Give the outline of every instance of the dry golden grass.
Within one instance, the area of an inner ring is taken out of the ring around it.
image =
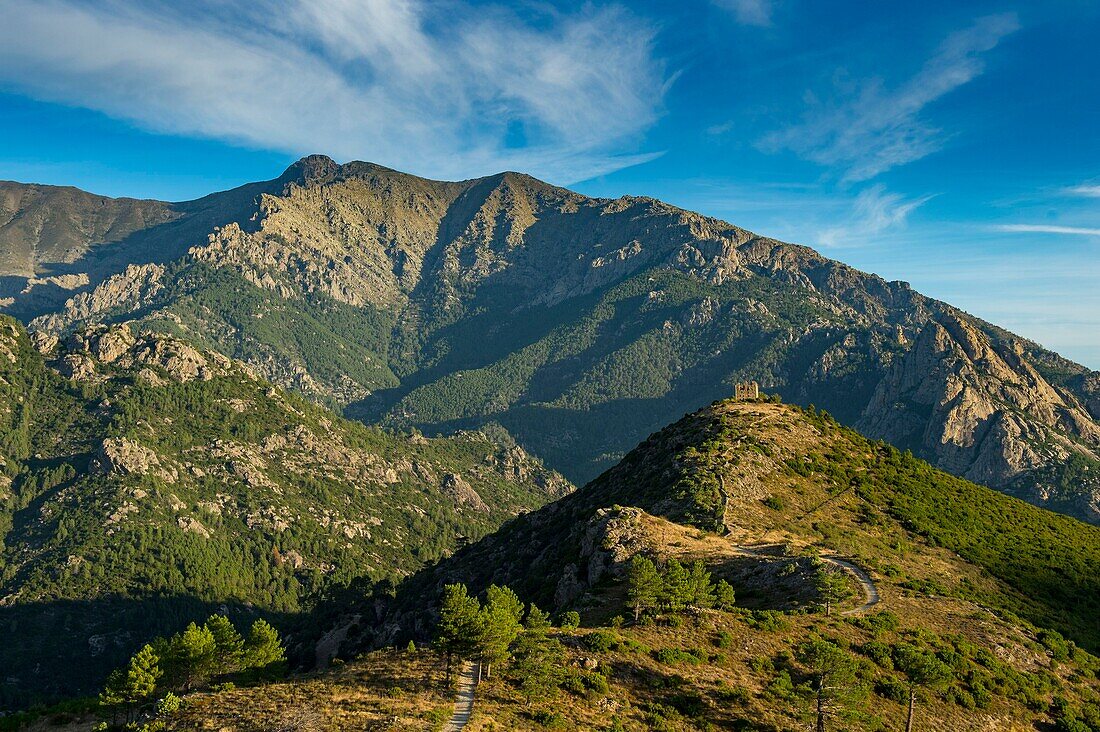
[[[262,686],[192,695],[168,727],[172,730],[208,730],[220,732],[324,732],[348,730],[434,730],[450,717],[453,697],[437,655],[425,651],[409,652],[381,651],[328,670]]]

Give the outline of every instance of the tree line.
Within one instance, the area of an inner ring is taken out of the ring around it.
[[[161,711],[172,711],[180,705],[175,692],[187,692],[204,685],[214,678],[253,669],[267,669],[285,660],[285,650],[277,630],[263,619],[256,620],[244,636],[226,616],[214,614],[202,626],[192,622],[182,631],[170,637],[158,637],[138,650],[126,664],[111,673],[99,697],[100,706],[111,711],[113,725],[122,712],[129,724],[138,711],[157,695],[162,695],[157,708]]]
[[[724,580],[712,581],[712,576],[703,563],[697,560],[686,567],[676,559],[671,559],[660,569],[653,560],[639,554],[632,558],[628,571],[628,598],[636,623],[645,615],[662,611],[679,612],[688,609],[706,609],[713,608],[728,610],[734,608],[735,594],[731,585]]]

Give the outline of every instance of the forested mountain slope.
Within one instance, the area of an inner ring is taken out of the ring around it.
[[[39,333],[33,340],[17,323],[6,317],[0,324],[0,622],[10,635],[0,649],[4,680],[1,704],[94,690],[108,671],[152,635],[170,632],[220,606],[235,615],[263,614],[277,618],[302,612],[311,593],[358,578],[397,579],[450,551],[461,537],[479,537],[518,513],[535,508],[569,491],[569,483],[518,448],[499,427],[492,437],[476,431],[433,440],[415,433],[395,434],[351,422],[267,382],[243,364],[162,335],[137,333],[127,326],[97,327],[71,333],[61,342]]]
[[[33,328],[59,334],[89,322],[135,321],[246,361],[266,377],[363,420],[436,432],[500,422],[529,450],[578,483],[609,467],[642,437],[680,415],[731,393],[734,381],[753,379],[792,402],[823,406],[843,422],[907,448],[958,475],[1006,490],[1088,521],[1100,519],[1100,376],[1038,346],[915,292],[902,282],[885,282],[802,247],[786,244],[648,198],[593,199],[513,173],[454,183],[428,181],[364,162],[341,165],[318,155],[297,162],[280,179],[174,206],[179,221],[144,229],[119,244],[98,244],[66,266],[66,272],[83,271],[85,261],[120,265],[97,268],[61,307],[16,294],[9,309],[34,318]],[[168,232],[176,258],[154,258],[141,243]]]

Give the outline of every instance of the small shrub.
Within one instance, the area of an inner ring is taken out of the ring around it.
[[[772,696],[783,699],[791,699],[796,696],[796,692],[794,684],[788,671],[786,670],[781,670],[766,687],[765,691]]]
[[[852,623],[865,630],[875,633],[890,631],[895,631],[899,626],[900,622],[897,616],[893,613],[889,611],[881,611],[864,616],[852,618]]]
[[[782,498],[772,495],[762,500],[762,503],[769,508],[778,511],[782,511],[786,505]]]
[[[894,668],[891,647],[884,643],[877,641],[870,641],[861,647],[862,653],[873,660],[877,664],[884,669],[891,670]]]
[[[168,692],[165,696],[158,701],[156,707],[156,712],[158,716],[168,716],[178,712],[182,705],[182,700],[172,692]]]
[[[569,611],[562,614],[559,619],[559,627],[564,630],[572,630],[579,627],[581,621],[579,613],[575,611]]]
[[[692,665],[697,665],[704,662],[707,658],[705,652],[672,648],[666,648],[655,651],[653,655],[656,660],[662,663],[670,665],[684,663]]]
[[[724,703],[729,704],[745,705],[751,700],[751,694],[744,686],[738,686],[728,687],[723,685],[717,689],[715,695],[718,700]]]
[[[535,722],[548,729],[565,729],[567,725],[564,716],[558,712],[546,710],[537,710],[532,716]]]
[[[785,631],[790,627],[782,612],[774,610],[762,610],[758,611],[754,611],[749,621],[750,626],[755,629],[772,632]]]
[[[909,692],[908,687],[900,680],[891,676],[887,676],[876,681],[874,688],[875,693],[884,698],[900,703],[904,703],[907,701]]]
[[[670,705],[683,715],[694,718],[702,717],[707,713],[707,708],[704,700],[698,693],[692,692],[684,692],[672,696],[669,700]]]
[[[584,636],[583,643],[587,649],[594,652],[606,652],[615,649],[618,645],[618,639],[614,634],[604,631],[598,631]]]

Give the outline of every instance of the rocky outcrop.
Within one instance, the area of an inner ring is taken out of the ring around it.
[[[182,382],[197,380],[206,381],[229,372],[233,367],[232,360],[217,352],[203,352],[180,340],[154,333],[135,335],[130,325],[125,323],[111,326],[95,325],[71,333],[64,339],[62,352],[56,353],[57,338],[41,332],[34,339],[39,349],[54,357],[53,364],[65,376],[78,380],[86,380],[102,376],[111,369],[133,370],[150,383],[157,384],[163,381],[161,374],[171,380]],[[251,371],[238,365],[245,377],[251,377]]]
[[[126,438],[105,438],[101,443],[92,461],[91,467],[92,471],[103,475],[124,477],[133,475],[140,476],[145,475],[160,467],[160,460],[153,450]]]
[[[457,506],[485,513],[489,511],[488,505],[484,502],[479,494],[459,475],[455,473],[449,473],[444,476],[441,485],[441,491],[454,501]]]

